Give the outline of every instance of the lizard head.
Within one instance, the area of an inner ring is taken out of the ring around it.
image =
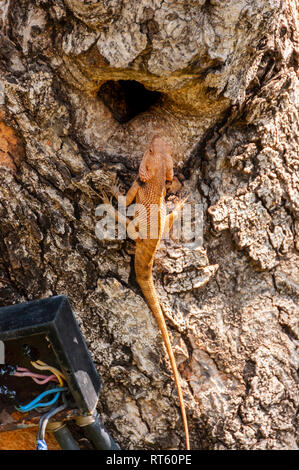
[[[165,181],[172,181],[173,177],[173,168],[172,151],[172,147],[165,137],[154,136],[145,152],[141,163],[139,169],[139,177],[142,182],[147,182],[154,177],[157,176],[160,178],[163,176]]]

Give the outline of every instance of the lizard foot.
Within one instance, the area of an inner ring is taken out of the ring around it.
[[[117,197],[122,194],[121,193],[119,185],[119,181],[117,177],[116,177],[112,186],[111,191],[113,195],[113,196],[117,198]]]
[[[119,181],[117,177],[116,177],[112,186],[111,191],[112,195],[117,199],[124,196],[123,192],[120,189]]]
[[[179,213],[182,209],[185,204],[189,198],[189,195],[187,195],[187,196],[178,202],[175,207],[174,210],[175,213]]]
[[[112,205],[112,198],[114,197],[109,197],[103,189],[101,188],[99,191],[99,195],[101,198],[104,204],[111,205]]]

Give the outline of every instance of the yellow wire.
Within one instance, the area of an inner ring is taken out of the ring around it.
[[[63,379],[65,380],[65,378],[61,371],[60,371],[54,367],[50,366],[42,361],[39,360],[35,362],[31,360],[31,364],[37,369],[42,370],[50,370],[57,378],[59,382],[60,386],[64,386],[62,378]]]
[[[50,366],[46,363],[40,360],[35,361],[42,366],[46,366],[50,368],[54,371],[65,380],[65,377],[63,373],[59,370],[53,366]]]
[[[59,382],[60,386],[63,386],[63,382],[62,379],[66,380],[64,376],[59,370],[52,366],[50,366],[42,361],[39,360],[35,362],[31,362],[32,365],[36,368],[40,370],[50,370],[57,378]]]

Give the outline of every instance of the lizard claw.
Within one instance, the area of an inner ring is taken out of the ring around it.
[[[112,198],[113,197],[109,198],[105,191],[101,188],[99,191],[99,194],[104,204],[106,204],[111,205],[112,203]]]
[[[114,184],[112,186],[111,191],[114,197],[116,197],[116,198],[122,194],[120,190],[119,183],[119,182],[118,178],[115,178]]]
[[[189,195],[186,196],[186,197],[179,201],[175,207],[175,211],[177,212],[181,211],[183,207],[189,198]]]

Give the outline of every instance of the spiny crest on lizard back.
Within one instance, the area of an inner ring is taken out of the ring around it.
[[[139,168],[139,177],[142,182],[149,182],[152,178],[158,179],[162,178],[163,180],[172,181],[173,177],[173,164],[172,155],[173,149],[167,138],[156,135],[152,139],[150,144],[145,152]]]

